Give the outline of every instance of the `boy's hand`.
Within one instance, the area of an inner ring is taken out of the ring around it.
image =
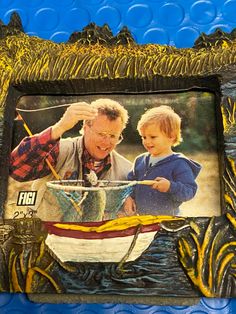
[[[136,206],[135,202],[133,198],[129,196],[130,197],[127,197],[124,203],[122,210],[118,215],[120,217],[127,216],[131,216],[136,215]]]
[[[170,187],[170,181],[165,178],[161,177],[157,177],[155,178],[156,184],[155,182],[152,186],[152,188],[158,190],[160,192],[164,192],[164,193],[169,191]]]

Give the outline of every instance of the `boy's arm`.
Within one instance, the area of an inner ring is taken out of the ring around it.
[[[20,182],[24,182],[41,178],[51,173],[51,171],[45,161],[47,157],[53,167],[55,167],[59,153],[59,141],[53,140],[51,138],[51,127],[38,134],[32,136],[24,138],[21,142],[12,152],[10,158],[10,166],[9,173],[11,177]]]
[[[121,210],[118,214],[119,217],[128,216],[132,216],[136,214],[136,204],[134,199],[130,196],[128,196],[125,201]]]
[[[172,181],[170,181],[170,187],[168,191],[175,200],[181,202],[187,201],[191,199],[195,196],[197,189],[197,184],[195,181],[195,177],[193,173],[191,168],[186,164],[185,163],[185,168],[184,166],[181,172],[179,172],[175,173],[175,179]]]
[[[127,176],[127,180],[132,181],[141,179],[137,176],[139,176],[137,172],[138,172],[137,170],[140,163],[141,162],[142,162],[143,157],[141,156],[137,156],[133,162],[132,168],[128,174]]]
[[[126,216],[130,216],[135,215],[136,211],[136,204],[134,198],[134,191],[131,192],[131,193],[126,199],[123,205],[121,210],[118,215],[120,217]],[[133,164],[132,170],[128,173],[127,178],[128,181],[131,181],[136,180],[135,171],[135,161]]]
[[[132,170],[128,173],[127,178],[128,181],[131,181],[136,180],[135,172],[134,168],[135,169],[133,164]]]

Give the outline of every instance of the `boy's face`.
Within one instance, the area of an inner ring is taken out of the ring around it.
[[[149,152],[151,156],[156,157],[160,157],[168,155],[172,153],[172,147],[174,139],[161,132],[159,126],[155,123],[150,123],[141,128],[140,133],[142,140],[143,145],[148,152]]]

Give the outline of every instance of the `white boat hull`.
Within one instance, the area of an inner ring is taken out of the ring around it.
[[[118,237],[98,239],[84,239],[72,238],[60,236],[53,234],[49,234],[46,239],[46,244],[55,255],[63,262],[69,262],[67,261],[76,262],[120,262],[125,255],[128,251],[134,238],[134,235],[123,237]],[[157,231],[152,232],[140,233],[137,238],[134,247],[125,262],[136,260],[148,247],[153,240]]]

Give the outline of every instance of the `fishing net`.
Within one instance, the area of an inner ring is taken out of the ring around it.
[[[133,181],[114,181],[98,180],[96,186],[85,186],[85,180],[61,180],[59,181],[51,181],[47,183],[48,190],[54,195],[63,215],[62,220],[65,221],[100,221],[106,219],[113,219],[117,217],[117,214],[120,210],[126,198],[132,193],[135,182]]]

